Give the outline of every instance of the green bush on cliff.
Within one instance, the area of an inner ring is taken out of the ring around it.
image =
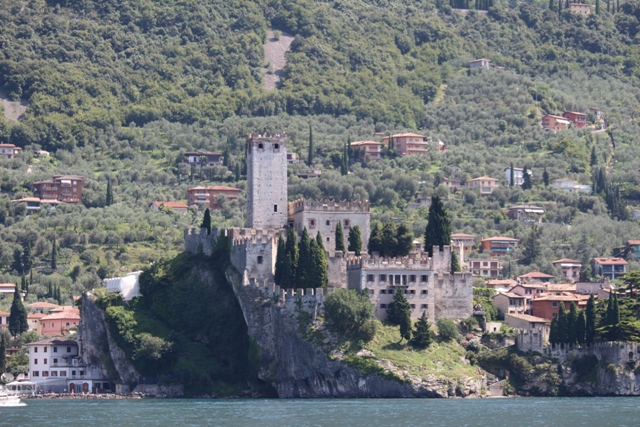
[[[360,294],[354,290],[338,289],[326,296],[325,303],[325,312],[327,321],[330,328],[347,339],[361,340],[365,342],[371,341],[375,336],[377,324],[374,318],[374,308],[366,294]]]

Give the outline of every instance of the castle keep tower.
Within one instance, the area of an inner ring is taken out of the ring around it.
[[[280,134],[272,135],[254,133],[248,134],[247,145],[247,190],[248,206],[246,228],[281,228],[286,225],[288,209],[287,202],[287,183],[286,134]]]

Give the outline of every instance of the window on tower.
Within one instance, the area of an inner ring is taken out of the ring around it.
[[[279,144],[274,144],[274,149],[277,150],[279,149]]]
[[[278,206],[276,205],[274,205],[274,212],[277,213],[278,211]]]
[[[263,149],[264,147],[265,146],[261,143],[259,143],[258,146],[259,149]]]

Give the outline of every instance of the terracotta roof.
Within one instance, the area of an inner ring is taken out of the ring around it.
[[[628,240],[627,243],[627,245],[640,245],[640,240]]]
[[[500,285],[514,285],[517,283],[513,280],[509,279],[492,279],[484,281],[486,286],[493,285],[491,286]]]
[[[495,295],[494,294],[494,298],[498,296],[503,295],[512,298],[518,298],[523,299],[527,297],[519,295],[511,292],[502,292],[504,293],[499,293]]]
[[[78,309],[73,309],[69,310],[65,310],[53,312],[50,312],[50,314],[42,318],[42,320],[60,320],[58,319],[80,320],[80,313]]]
[[[77,341],[73,340],[66,340],[58,338],[47,338],[49,339],[45,339],[29,343],[27,346],[46,345],[50,344],[55,345],[59,345],[63,346],[68,345],[77,345]]]
[[[220,156],[224,154],[221,152],[216,152],[198,151],[189,151],[184,153],[186,155],[216,155]]]
[[[512,238],[508,237],[498,236],[494,236],[496,237],[492,237],[481,240],[484,241],[495,241],[499,240],[514,241],[519,242],[519,239]]]
[[[454,233],[456,234],[452,234],[451,236],[452,240],[454,238],[475,238],[475,235],[462,233]]]
[[[546,274],[541,272],[533,271],[526,274],[520,276],[517,278],[553,278],[556,276]]]
[[[523,288],[542,289],[547,289],[548,284],[539,282],[535,282],[531,283],[524,283],[518,284],[514,287],[518,286]]]
[[[505,317],[508,316],[514,317],[520,319],[530,322],[541,323],[547,323],[550,321],[549,320],[542,318],[529,315],[525,314],[511,313],[505,313]]]
[[[510,210],[513,209],[527,209],[544,210],[544,208],[538,206],[532,205],[528,205],[524,204],[526,205],[518,205],[507,208]]]
[[[593,258],[593,260],[597,263],[601,265],[628,265],[627,261],[622,258],[613,258],[609,257],[611,258]]]
[[[567,111],[563,114],[570,114],[583,115],[587,116],[586,115],[585,113],[571,111]],[[583,5],[578,3],[573,3],[571,4],[578,5]]]
[[[576,284],[569,284],[565,283],[563,284],[546,284],[547,289],[550,291],[560,291],[575,292],[576,288]]]
[[[565,258],[557,260],[553,261],[552,260],[552,264],[565,263],[576,263],[581,264],[581,261]]]
[[[485,176],[483,176],[481,177],[475,178],[467,180],[467,182],[470,182],[480,180],[485,180],[498,181],[498,179],[493,178]]]
[[[237,188],[226,186],[195,186],[197,187],[192,187],[188,188],[188,191],[195,190],[206,190],[225,191],[234,191],[241,192],[242,190]]]
[[[11,288],[11,289],[15,288],[16,285],[12,283],[0,283],[0,288]]]
[[[532,300],[532,303],[535,303],[537,301],[573,301],[577,302],[581,300],[577,295],[546,295]]]
[[[8,317],[10,316],[10,312],[0,312],[0,316],[3,317]]]
[[[372,141],[354,141],[356,142],[352,142],[351,144],[352,148],[354,146],[375,145],[377,145],[379,146],[384,144],[382,142]]]
[[[47,316],[46,314],[40,313],[30,313],[32,314],[28,314],[27,318],[30,319],[40,319]]]
[[[55,308],[52,308],[50,312],[53,313],[61,312],[66,311],[78,311],[78,309],[73,306],[59,306]]]
[[[418,137],[425,138],[425,136],[423,135],[412,133],[402,133],[400,134],[391,135],[395,138],[398,137]]]
[[[36,303],[29,304],[26,306],[33,308],[43,308],[43,309],[56,307],[60,307],[59,305],[46,302],[34,302]]]
[[[157,201],[152,203],[154,205],[159,207],[163,205],[168,208],[182,208],[187,209],[188,205],[182,202],[169,202],[167,201],[163,202],[159,202]]]

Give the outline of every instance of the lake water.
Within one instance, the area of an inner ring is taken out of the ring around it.
[[[0,407],[0,426],[147,426],[263,426],[267,427],[364,426],[460,426],[515,427],[538,426],[544,427],[613,426],[640,427],[640,398],[625,398],[599,397],[595,398],[523,398],[501,399],[318,399],[296,400],[258,399],[203,400],[171,399],[120,400],[26,400],[26,405],[17,407]]]

